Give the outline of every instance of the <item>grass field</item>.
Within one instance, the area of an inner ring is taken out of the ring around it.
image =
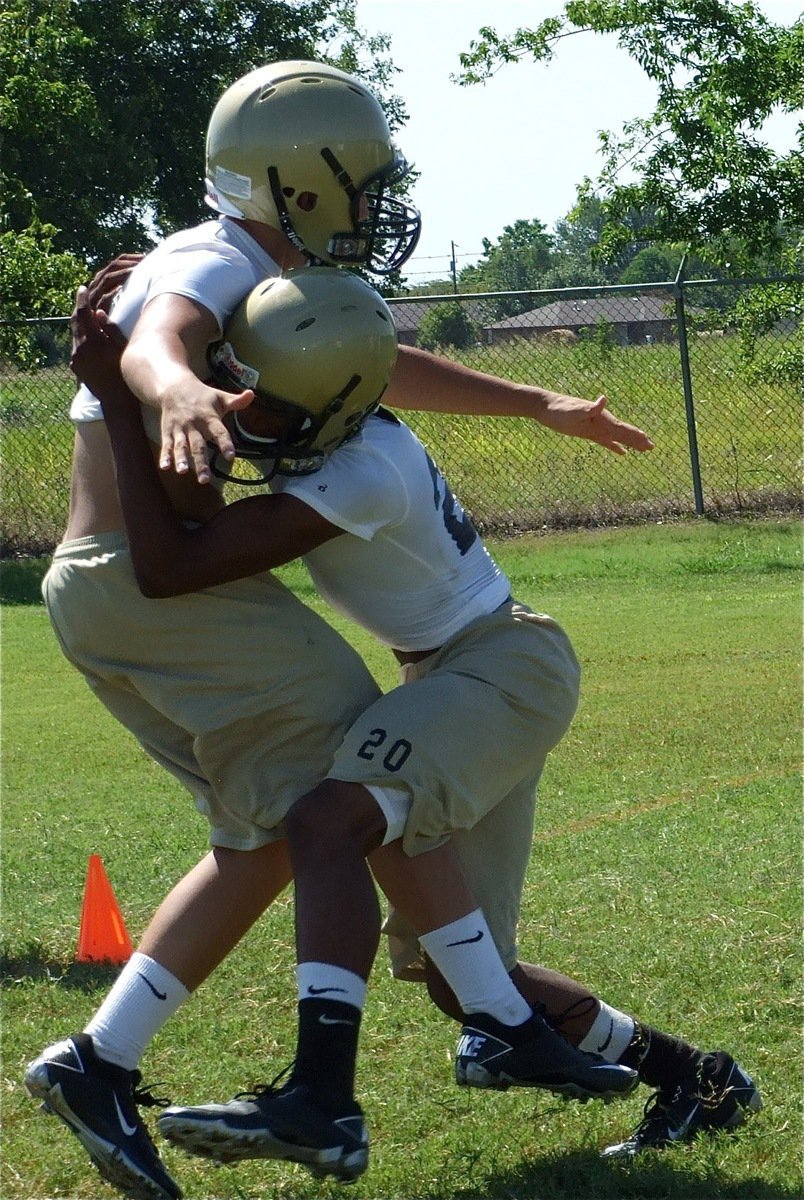
[[[565,1105],[537,1092],[465,1093],[450,1082],[456,1030],[414,985],[393,983],[380,957],[369,994],[358,1084],[373,1140],[372,1166],[348,1194],[355,1200],[586,1200],[797,1200],[802,1195],[801,1052],[801,529],[796,521],[669,524],[518,539],[493,545],[520,598],[557,616],[571,634],[584,668],[581,707],[572,729],[546,769],[522,914],[521,953],[582,979],[611,1003],[710,1049],[729,1048],[757,1078],[766,1107],[741,1133],[650,1156],[627,1168],[602,1162],[598,1150],[631,1129],[649,1092],[614,1105]],[[19,1083],[26,1063],[49,1041],[83,1026],[114,976],[107,970],[73,963],[87,856],[101,853],[135,942],[160,897],[205,850],[205,828],[179,787],[144,756],[94,699],[59,651],[41,606],[31,603],[41,566],[30,563],[4,566],[4,890],[3,1153],[0,1192],[4,1200],[113,1197],[60,1123],[40,1116]],[[287,895],[156,1040],[143,1061],[145,1081],[177,1102],[222,1099],[273,1077],[293,1054],[295,1009],[291,898]],[[190,1199],[335,1196],[336,1185],[316,1183],[299,1168],[267,1162],[218,1169],[165,1148],[164,1157]],[[390,657],[337,619],[386,688],[395,682]],[[282,573],[321,612],[301,569]]]

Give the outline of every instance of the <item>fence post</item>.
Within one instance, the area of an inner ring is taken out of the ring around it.
[[[693,395],[691,378],[683,288],[683,276],[686,260],[686,253],[680,263],[674,286],[675,308],[678,327],[681,373],[685,402],[686,418],[693,486],[696,515],[703,515],[704,509]]]

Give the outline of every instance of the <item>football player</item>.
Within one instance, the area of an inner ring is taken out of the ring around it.
[[[132,1194],[176,1196],[180,1191],[158,1158],[137,1108],[150,1098],[140,1089],[137,1062],[146,1042],[286,885],[290,876],[287,848],[276,827],[289,803],[324,778],[341,738],[358,713],[379,696],[377,685],[350,646],[267,573],[156,607],[143,601],[134,582],[106,430],[96,398],[81,387],[70,411],[76,427],[68,524],[44,585],[47,607],[62,647],[107,707],[189,789],[212,822],[212,851],[160,905],[133,961],[84,1035],[40,1057],[28,1073],[28,1088],[64,1117],[110,1182]],[[216,403],[224,396],[235,408],[253,398],[207,387],[191,370],[191,364],[205,376],[205,351],[254,283],[308,262],[361,263],[381,272],[401,265],[416,243],[419,214],[388,194],[404,167],[377,99],[355,78],[313,61],[261,67],[225,91],[210,121],[206,173],[215,220],[167,239],[134,268],[115,308],[115,321],[130,338],[132,377],[149,402]],[[536,389],[512,389],[517,404],[540,419],[602,443],[647,445],[645,435],[608,414],[603,400],[592,403]],[[188,520],[205,521],[222,502],[215,488],[198,486],[195,476],[168,473],[162,478],[176,512]],[[411,403],[451,401],[459,389],[437,359],[418,355],[415,376],[402,385]],[[588,1082],[588,1060],[568,1054],[560,1039],[548,1039],[563,1062]],[[601,1086],[629,1086],[628,1072],[606,1072],[593,1082]],[[233,448],[226,426],[215,417],[210,435],[221,437],[223,461]],[[113,288],[107,275],[97,288]]]
[[[148,493],[142,487],[151,465],[136,408],[109,385],[97,387],[106,401],[134,566],[149,595],[171,596],[283,562],[303,552],[321,593],[394,649],[408,683],[372,704],[347,733],[327,780],[290,808],[286,818],[297,897],[299,1037],[291,1078],[279,1091],[225,1104],[171,1109],[158,1122],[164,1134],[187,1148],[228,1161],[240,1157],[288,1157],[348,1180],[366,1168],[368,1148],[362,1115],[353,1095],[354,1062],[365,984],[379,938],[379,912],[363,857],[368,853],[383,888],[412,926],[396,970],[408,968],[418,946],[425,950],[434,994],[454,993],[464,1026],[456,1058],[457,1082],[484,1088],[523,1084],[579,1095],[578,1082],[556,1077],[528,1001],[563,996],[564,1007],[588,1010],[581,1048],[609,1050],[610,1062],[630,1061],[660,1092],[651,1107],[651,1131],[611,1149],[623,1154],[710,1128],[736,1125],[760,1100],[751,1078],[724,1052],[707,1055],[596,1000],[572,981],[517,962],[516,923],[532,828],[535,790],[546,754],[565,731],[576,705],[578,671],[570,645],[556,623],[511,601],[507,582],[417,438],[386,410],[368,416],[361,400],[346,439],[339,424],[325,451],[312,396],[328,398],[358,364],[356,353],[335,368],[327,344],[304,345],[305,378],[293,360],[291,331],[305,306],[290,304],[291,324],[282,319],[289,294],[310,298],[332,273],[305,270],[258,288],[238,311],[214,357],[220,381],[236,388],[245,378],[256,393],[255,405],[231,419],[237,448],[265,463],[275,493],[230,506],[201,529],[186,530],[166,505],[153,469]],[[477,972],[493,978],[497,943],[521,991],[476,989]],[[450,832],[468,873],[472,892],[433,847]],[[348,344],[334,330],[333,344]]]
[[[267,574],[156,607],[137,599],[107,434],[98,402],[82,387],[70,411],[76,425],[69,520],[44,587],[46,605],[65,652],[84,672],[93,690],[153,756],[190,788],[200,809],[213,817],[213,850],[160,905],[135,958],[86,1033],[57,1053],[42,1055],[28,1075],[29,1088],[61,1112],[110,1182],[137,1195],[176,1197],[179,1192],[157,1156],[136,1106],[150,1098],[138,1088],[137,1062],[147,1040],[228,951],[291,877],[286,848],[274,825],[292,799],[324,777],[343,734],[360,711],[378,697],[376,685],[349,646]],[[239,301],[256,282],[308,261],[363,262],[380,271],[399,266],[416,243],[418,214],[389,197],[388,188],[403,169],[380,107],[360,82],[319,63],[283,63],[252,73],[225,93],[210,122],[207,162],[208,198],[219,218],[166,240],[138,267],[115,310],[115,322],[130,335],[127,371],[143,398],[162,409],[170,430],[178,412],[208,408],[209,436],[226,460],[235,448],[220,415],[252,400],[248,389],[238,396],[206,386],[193,371]],[[391,382],[399,405],[511,410],[616,450],[650,448],[645,434],[610,415],[602,397],[594,404],[538,389],[504,384],[412,351]],[[170,457],[180,472],[162,477],[176,514],[202,522],[217,512],[221,496],[188,478],[188,445],[201,480],[211,477],[192,432],[172,435]],[[226,669],[208,647],[226,641]],[[284,737],[282,722],[293,717],[293,746]],[[266,824],[260,807],[268,795],[273,814]],[[267,686],[265,663],[270,663],[276,687]]]

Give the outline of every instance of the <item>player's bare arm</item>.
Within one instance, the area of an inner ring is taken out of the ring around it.
[[[207,452],[207,442],[215,443],[224,458],[231,462],[235,453],[231,438],[221,418],[229,411],[247,406],[253,399],[253,391],[232,394],[207,385],[200,378],[206,373],[206,347],[220,335],[216,320],[210,311],[191,299],[173,294],[156,296],[145,306],[122,358],[123,379],[137,398],[161,410],[162,448],[159,465],[164,471],[173,467],[179,475],[188,473],[192,465],[200,483],[209,483],[212,478]]]
[[[414,347],[400,346],[396,369],[383,401],[390,407],[477,415],[528,417],[537,421],[556,432],[593,441],[618,454],[624,454],[627,450],[646,451],[653,448],[653,442],[642,430],[617,418],[607,407],[606,396],[601,396],[594,402],[528,385],[516,383],[477,371]]]
[[[295,497],[284,495],[257,495],[230,504],[199,528],[188,529],[172,508],[157,471],[140,414],[138,401],[123,379],[119,364],[124,341],[118,330],[89,307],[87,289],[80,288],[72,318],[73,340],[72,370],[100,399],[115,458],[117,482],[135,573],[142,592],[149,597],[159,598],[191,592],[254,574],[293,560],[343,532]]]

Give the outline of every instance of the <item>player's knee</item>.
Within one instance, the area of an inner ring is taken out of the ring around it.
[[[361,785],[328,779],[294,803],[286,816],[285,827],[290,845],[320,846],[325,853],[347,844],[364,855],[381,843],[385,830],[385,819],[372,795]]]

